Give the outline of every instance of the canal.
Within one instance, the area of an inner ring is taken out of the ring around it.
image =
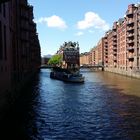
[[[49,78],[50,70],[48,69],[41,69],[39,74],[35,77],[34,81],[31,86],[27,87],[22,93],[20,98],[11,110],[3,122],[3,125],[1,125],[1,134],[3,134],[5,138],[8,137],[15,140],[17,139],[44,140],[140,140],[140,80],[132,79],[127,77],[105,72],[92,72],[87,69],[80,70],[85,77],[85,84],[79,84],[67,83]]]

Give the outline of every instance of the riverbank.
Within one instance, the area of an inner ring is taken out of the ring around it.
[[[130,70],[128,71],[120,69],[114,68],[104,68],[104,71],[110,72],[118,74],[125,76],[126,76],[134,78],[140,79],[140,71],[135,71],[137,70],[133,71],[135,70]]]

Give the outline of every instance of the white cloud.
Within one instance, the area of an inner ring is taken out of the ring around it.
[[[109,29],[109,25],[97,14],[93,12],[88,12],[84,14],[86,15],[85,16],[84,20],[78,22],[77,24],[77,28],[80,29],[87,29],[92,27],[104,30],[108,30]]]
[[[80,36],[84,34],[83,32],[78,32],[74,35],[79,36]]]
[[[54,27],[58,28],[63,29],[67,28],[67,26],[65,22],[61,17],[54,15],[50,17],[42,17],[35,22],[38,23],[43,23],[47,24],[48,27]]]

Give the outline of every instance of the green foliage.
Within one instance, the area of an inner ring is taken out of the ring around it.
[[[48,64],[51,65],[59,65],[62,61],[62,55],[61,55],[58,54],[53,56],[49,59]]]

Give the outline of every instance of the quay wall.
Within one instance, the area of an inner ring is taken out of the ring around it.
[[[104,71],[110,72],[122,75],[134,78],[136,78],[140,79],[140,71],[136,70],[129,70],[129,71],[116,68],[104,68]]]

